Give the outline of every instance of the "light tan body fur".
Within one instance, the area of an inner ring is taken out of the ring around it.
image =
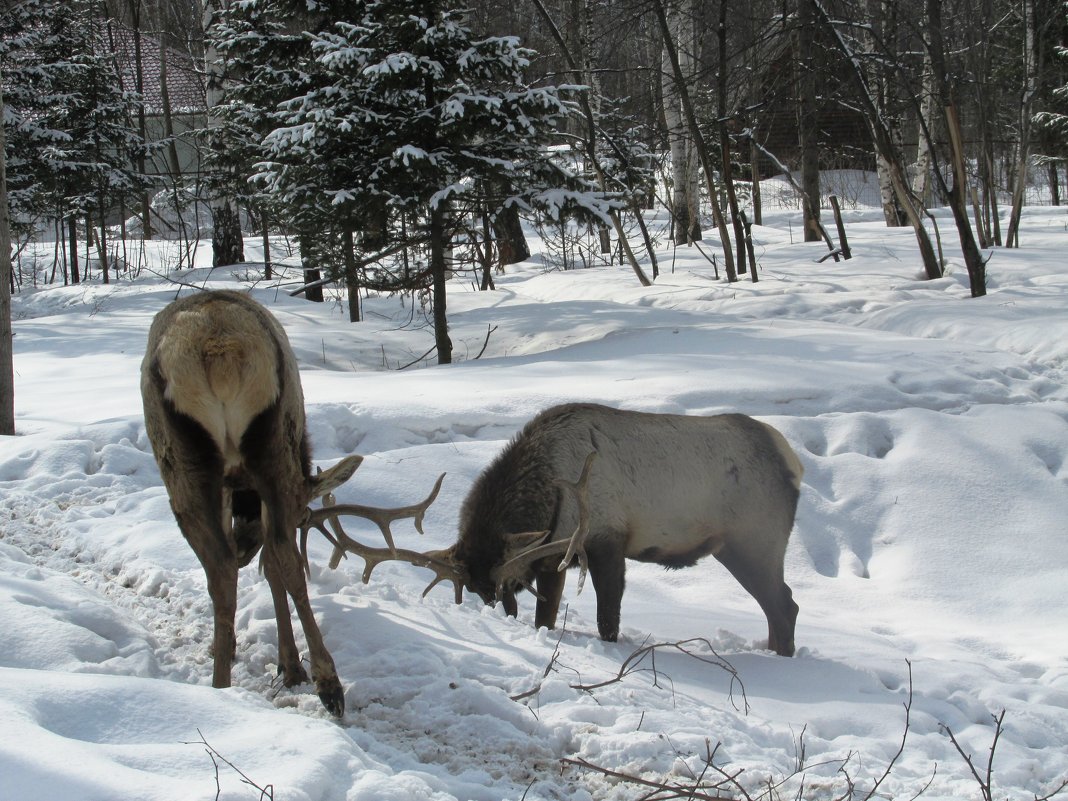
[[[204,568],[215,615],[213,686],[228,687],[236,641],[234,627],[238,570],[262,547],[262,565],[274,599],[279,641],[279,668],[287,687],[307,681],[295,643],[287,595],[293,600],[307,640],[313,679],[323,704],[335,715],[343,714],[344,698],[340,682],[311,610],[302,562],[296,546],[296,531],[311,500],[345,481],[359,464],[359,457],[350,457],[320,476],[312,476],[299,371],[283,328],[262,306],[239,292],[203,292],[176,301],[157,314],[150,329],[141,382],[147,431],[180,529]]]
[[[469,586],[487,600],[500,597],[510,615],[516,612],[515,589],[535,581],[539,596],[535,625],[554,626],[563,588],[559,548],[553,555],[526,561],[522,552],[538,541],[537,552],[579,536],[597,596],[598,629],[603,640],[617,639],[626,559],[657,563],[669,568],[689,567],[707,555],[718,559],[761,606],[769,622],[769,647],[782,655],[793,655],[797,607],[784,580],[784,557],[795,514],[803,470],[800,461],[783,436],[772,427],[741,414],[694,416],[641,413],[592,404],[566,404],[547,409],[532,420],[476,481],[461,510],[460,537],[449,556],[462,567]],[[562,489],[585,473],[578,492]],[[589,508],[586,522],[581,519],[579,497]]]

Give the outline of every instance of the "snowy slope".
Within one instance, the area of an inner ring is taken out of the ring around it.
[[[620,643],[597,639],[591,588],[576,598],[570,578],[563,631],[532,630],[533,602],[523,598],[518,621],[471,598],[455,607],[447,588],[419,597],[430,576],[410,565],[384,564],[364,587],[358,558],[329,571],[327,542],[313,543],[310,592],[345,688],[348,711],[340,724],[326,716],[310,686],[287,690],[272,684],[276,646],[270,594],[254,568],[241,573],[234,689],[210,689],[210,611],[201,570],[177,531],[144,433],[137,374],[149,321],[179,289],[153,278],[24,291],[15,297],[17,437],[0,440],[0,730],[0,799],[240,799],[260,796],[235,769],[277,799],[638,799],[645,789],[562,760],[579,760],[656,783],[723,780],[722,769],[755,798],[776,782],[777,797],[865,796],[894,760],[878,796],[948,798],[980,797],[979,785],[947,734],[947,726],[984,776],[997,714],[1006,713],[992,768],[995,797],[1042,797],[1068,778],[1068,464],[1068,278],[1061,256],[1068,241],[1063,210],[1029,211],[1018,251],[994,252],[989,297],[971,301],[959,258],[945,279],[923,282],[910,233],[887,230],[869,210],[848,213],[852,261],[816,263],[825,246],[791,242],[797,215],[773,213],[756,232],[762,281],[727,285],[697,253],[664,251],[657,285],[642,289],[624,267],[545,273],[536,261],[509,270],[493,293],[476,293],[458,279],[450,289],[450,318],[459,364],[391,370],[427,351],[432,339],[419,313],[395,298],[368,301],[366,322],[350,326],[337,304],[310,305],[263,283],[251,291],[281,319],[299,356],[317,462],[326,465],[355,450],[368,458],[338,499],[394,506],[421,498],[441,471],[448,473],[421,540],[406,524],[394,530],[406,548],[444,547],[453,541],[459,505],[476,475],[530,416],[552,403],[585,399],[633,409],[695,414],[742,410],[780,428],[798,452],[807,471],[786,573],[799,605],[796,659],[765,652],[766,624],[757,606],[713,560],[670,574],[652,565],[630,564]],[[244,287],[245,273],[182,273],[186,283]],[[634,652],[660,643],[635,670],[612,682]],[[484,357],[472,360],[493,326]]]

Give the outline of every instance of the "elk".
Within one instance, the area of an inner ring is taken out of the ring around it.
[[[296,531],[316,518],[307,506],[349,479],[363,459],[352,454],[325,472],[312,473],[302,389],[296,359],[282,326],[263,306],[238,291],[202,292],[176,300],[155,315],[140,373],[146,430],[179,528],[204,569],[214,612],[213,687],[229,687],[236,646],[235,627],[238,571],[262,549],[261,566],[270,587],[278,632],[278,669],[287,688],[309,681],[295,643],[288,598],[292,598],[308,645],[312,678],[324,707],[339,718],[344,712],[344,691],[311,609],[305,575],[308,555],[298,552]],[[376,520],[392,545],[389,522],[411,516],[420,532],[423,513],[435,498],[442,479],[423,503],[393,510],[354,506],[330,514],[357,514]]]
[[[452,578],[459,594],[462,585],[489,603],[501,601],[508,615],[517,615],[516,591],[525,587],[537,595],[535,625],[554,628],[564,585],[564,569],[578,564],[580,591],[587,568],[595,589],[599,637],[610,642],[618,638],[626,559],[656,563],[672,569],[692,566],[701,558],[712,554],[759,604],[768,621],[768,648],[784,656],[793,655],[797,606],[784,579],[784,555],[793,525],[803,470],[798,458],[780,432],[743,414],[692,416],[643,413],[590,404],[566,404],[547,409],[532,419],[476,481],[461,507],[458,541],[448,549],[423,555],[406,552],[398,557],[430,566],[439,574],[427,591],[444,576]],[[385,549],[378,549],[376,559],[390,558]]]

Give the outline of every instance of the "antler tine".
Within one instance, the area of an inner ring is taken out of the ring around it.
[[[333,495],[328,493],[323,497],[324,503],[321,509],[308,511],[304,526],[317,528],[326,535],[322,524],[329,520],[335,528],[340,528],[339,517],[344,514],[361,517],[375,523],[379,528],[391,552],[395,552],[396,548],[390,528],[392,522],[411,517],[418,532],[423,533],[422,525],[425,513],[436,498],[446,474],[442,473],[438,478],[430,494],[421,502],[401,507],[389,508],[352,504],[333,505]]]
[[[557,569],[564,571],[576,555],[580,565],[580,572],[576,594],[580,593],[583,587],[588,568],[585,546],[585,540],[589,533],[590,525],[590,507],[588,493],[588,483],[592,465],[597,455],[595,451],[587,456],[579,478],[575,483],[556,478],[556,483],[572,491],[575,495],[579,510],[579,520],[575,530],[570,538],[539,543],[525,549],[495,569],[495,573],[502,576],[512,572],[507,569],[518,562],[532,562],[562,552],[564,555]],[[515,536],[524,537],[540,534],[549,535],[549,531],[532,533]]]
[[[567,550],[568,541],[558,540],[545,542],[528,547],[506,561],[496,568],[495,572],[501,575],[507,575],[509,567],[518,562],[533,561]],[[531,532],[531,534],[538,534],[544,537],[551,533],[551,529],[538,532]]]
[[[361,579],[364,584],[368,583],[375,567],[384,562],[391,561],[405,561],[416,566],[428,568],[435,572],[435,577],[422,593],[423,598],[438,584],[445,580],[451,581],[454,586],[454,593],[457,604],[462,603],[462,595],[463,581],[453,565],[431,554],[396,548],[392,549],[370,547],[352,539],[342,532],[337,532],[338,536],[334,538],[324,530],[323,534],[333,541],[336,549],[353,553],[365,560],[365,564]]]
[[[437,575],[423,592],[424,598],[441,580],[453,581],[456,604],[462,603],[463,578],[454,565],[432,553],[423,553],[395,547],[389,525],[396,520],[412,517],[416,528],[422,534],[422,521],[427,509],[437,497],[445,476],[444,472],[437,480],[429,495],[420,503],[394,508],[371,507],[355,504],[335,505],[333,493],[323,495],[323,508],[316,510],[308,509],[301,527],[301,544],[306,560],[307,548],[307,533],[314,527],[335,546],[329,567],[335,568],[348,551],[364,559],[365,565],[361,580],[364,584],[368,583],[374,568],[384,561],[406,561],[414,565],[431,569]],[[353,539],[344,531],[339,518],[343,513],[366,518],[377,524],[387,544],[388,548],[377,548],[365,545]]]
[[[585,550],[585,541],[590,531],[590,508],[588,483],[593,463],[597,456],[597,451],[592,451],[587,456],[578,481],[572,482],[557,478],[554,482],[572,491],[577,501],[579,512],[579,520],[568,544],[566,552],[557,569],[561,571],[565,570],[574,558],[578,556],[580,571],[576,594],[581,593],[588,570],[588,565]]]
[[[454,600],[457,605],[461,605],[463,600],[462,595],[464,584],[462,578],[454,568],[446,563],[442,563],[449,571],[449,575],[444,575],[436,569],[432,563],[428,563],[426,566],[434,569],[437,574],[424,590],[421,597],[424,597],[438,584],[444,580],[448,580],[453,583],[454,591]]]

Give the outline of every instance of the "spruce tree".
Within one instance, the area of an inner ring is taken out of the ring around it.
[[[558,218],[571,213],[603,219],[612,201],[583,179],[568,158],[556,156],[549,150],[572,106],[559,88],[529,86],[523,77],[531,56],[514,37],[474,38],[461,13],[440,0],[316,3],[316,17],[300,16],[296,4],[275,0],[256,0],[231,7],[219,46],[241,67],[245,81],[230,95],[249,120],[254,106],[270,121],[253,179],[299,229],[335,232],[352,239],[360,254],[353,264],[374,264],[364,278],[383,288],[400,285],[414,274],[390,270],[383,257],[415,243],[426,248],[425,264],[413,276],[432,286],[435,333],[439,363],[453,359],[446,318],[446,249],[462,217],[478,209],[492,216],[511,206]],[[285,49],[291,58],[282,70],[276,56]]]
[[[67,218],[92,213],[102,224],[107,213],[139,191],[145,179],[130,168],[144,144],[133,123],[138,97],[122,90],[97,4],[90,0],[26,0],[11,7],[0,23],[0,57],[4,64],[4,93],[12,123],[7,134],[7,169],[12,211],[17,222],[25,224],[41,216]],[[101,248],[107,246],[104,230],[100,230]],[[105,254],[101,254],[107,280]]]

